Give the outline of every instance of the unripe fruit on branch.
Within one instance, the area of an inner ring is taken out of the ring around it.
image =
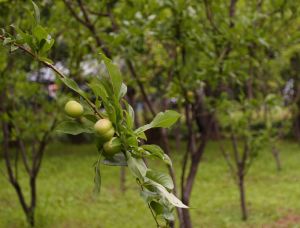
[[[65,106],[65,111],[67,115],[71,117],[76,118],[80,117],[83,113],[84,111],[83,106],[79,103],[73,100],[71,100],[67,102]]]
[[[119,138],[115,137],[114,137],[112,138],[108,141],[109,142],[104,143],[103,148],[105,157],[106,156],[111,157],[120,152],[121,150],[121,142]]]
[[[115,131],[110,120],[106,119],[101,119],[97,121],[94,126],[94,129],[96,133],[101,139],[102,140],[106,142],[107,141],[111,139],[115,133]]]
[[[189,102],[194,102],[195,100],[195,95],[193,91],[187,91],[187,98]]]

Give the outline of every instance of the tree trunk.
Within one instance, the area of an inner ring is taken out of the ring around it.
[[[121,166],[120,171],[120,189],[122,193],[123,191],[123,194],[126,190],[125,181],[126,183],[126,171],[124,166]]]
[[[183,212],[183,216],[184,224],[183,228],[192,228],[192,226],[190,214],[189,209],[183,209],[182,212]]]
[[[300,114],[297,114],[294,121],[293,126],[293,130],[296,140],[300,141]]]
[[[274,146],[272,146],[272,153],[276,162],[276,165],[277,171],[281,171],[282,169],[280,158],[280,154],[278,149]]]
[[[181,191],[183,192],[182,199],[183,203],[189,206],[189,202],[193,186],[196,176],[199,165],[207,142],[207,138],[203,138],[199,147],[197,150],[196,154],[192,155],[192,159],[190,168],[189,173],[187,177],[186,183],[183,190]],[[184,228],[192,228],[192,224],[189,209],[183,209],[182,212],[183,214]]]
[[[36,226],[35,225],[34,212],[34,208],[30,209],[29,208],[26,212],[26,217],[28,224],[32,227]]]
[[[182,212],[183,220],[183,224],[184,222],[183,228],[192,228],[192,223],[189,209],[183,209]],[[184,195],[182,200],[184,204],[189,205],[189,201],[190,195],[186,194]]]
[[[242,215],[242,220],[246,221],[247,219],[247,215],[246,200],[244,184],[244,174],[243,176],[242,171],[238,171],[240,172],[239,175],[239,185],[240,199],[240,203]]]
[[[176,148],[179,149],[181,145],[181,140],[182,136],[181,138],[182,134],[181,136],[180,125],[178,124],[177,123],[175,129],[174,127],[175,138]]]

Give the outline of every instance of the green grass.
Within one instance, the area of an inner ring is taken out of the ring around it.
[[[36,215],[37,227],[105,227],[112,228],[155,227],[155,224],[147,207],[139,196],[139,191],[131,175],[127,175],[126,187],[127,191],[123,194],[119,189],[119,167],[102,166],[102,184],[101,195],[97,198],[93,193],[93,164],[96,159],[96,151],[93,145],[73,145],[53,144],[48,148],[38,180],[38,206]],[[219,151],[216,143],[210,143],[203,158],[193,190],[191,202],[191,211],[194,227],[277,227],[278,221],[284,221],[290,227],[298,227],[300,212],[300,150],[299,145],[286,141],[280,144],[283,168],[280,173],[276,172],[275,164],[270,152],[266,150],[262,151],[258,158],[253,165],[246,179],[246,193],[249,212],[249,219],[246,223],[240,220],[239,196],[236,186],[230,176],[225,162]],[[15,193],[1,173],[0,178],[0,227],[24,227],[26,223]],[[181,157],[178,153],[174,155],[174,166],[178,174]],[[21,176],[22,184],[26,185],[28,180]],[[4,162],[0,159],[0,169],[4,168]],[[154,165],[164,168],[159,162]],[[289,222],[291,215],[294,220]]]

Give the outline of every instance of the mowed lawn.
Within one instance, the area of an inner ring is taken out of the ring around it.
[[[102,166],[102,186],[100,196],[95,196],[93,192],[93,179],[94,175],[93,164],[97,157],[97,153],[94,145],[76,145],[56,143],[49,146],[41,170],[38,181],[38,207],[36,213],[36,227],[98,227],[117,228],[156,227],[149,210],[139,195],[139,190],[133,178],[128,172],[126,183],[127,190],[124,194],[120,190],[119,178],[120,168],[116,167]],[[237,188],[228,172],[228,168],[219,150],[216,142],[211,142],[207,148],[199,168],[197,179],[193,189],[191,204],[191,211],[194,227],[300,227],[300,146],[294,142],[284,141],[279,144],[282,160],[283,168],[282,172],[277,172],[273,158],[268,148],[261,152],[251,168],[246,179],[246,194],[249,212],[249,220],[243,223],[240,219],[239,197]],[[26,227],[25,218],[13,189],[1,172],[0,177],[0,227]],[[181,157],[180,153],[173,148],[174,154],[174,166],[179,177]],[[161,169],[165,169],[161,162],[150,162]],[[27,185],[27,181],[21,173],[20,178],[23,184]],[[4,170],[4,163],[1,157],[0,168]]]

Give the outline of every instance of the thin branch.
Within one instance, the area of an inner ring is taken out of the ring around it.
[[[43,136],[41,141],[39,143],[39,148],[38,148],[36,157],[34,158],[33,165],[33,173],[36,174],[37,174],[39,170],[41,165],[42,159],[47,143],[49,140],[50,133],[54,130],[55,127],[57,122],[57,118],[55,117],[53,121],[49,130],[45,132]]]
[[[230,23],[230,27],[234,27],[233,17],[235,16],[236,6],[236,4],[238,0],[231,0],[230,2],[229,13]]]
[[[26,149],[23,141],[19,138],[18,137],[18,142],[20,150],[21,150],[21,154],[24,165],[27,172],[29,175],[31,172],[31,168],[30,170],[29,164],[26,153]]]
[[[233,164],[232,163],[230,159],[230,156],[228,152],[226,152],[221,142],[219,145],[219,146],[222,154],[230,170],[230,172],[232,176],[236,183],[237,183],[236,172],[236,171]]]
[[[156,115],[156,111],[155,111],[151,102],[146,92],[143,84],[139,79],[137,75],[133,65],[131,61],[127,59],[126,62],[128,66],[132,76],[136,79],[138,85],[146,103],[153,117]]]
[[[209,2],[209,0],[204,0],[204,4],[205,8],[206,16],[211,25],[215,32],[221,33],[217,27],[214,22],[214,19],[212,10],[211,6]]]
[[[234,134],[232,128],[231,130],[231,140],[234,153],[234,156],[236,164],[238,165],[240,164],[240,160],[238,148],[236,136]]]
[[[86,11],[91,14],[94,15],[101,17],[107,17],[110,15],[108,13],[104,13],[96,12],[88,8],[86,8]]]
[[[84,20],[77,15],[75,11],[71,6],[71,5],[67,0],[63,0],[66,6],[74,17],[74,18],[88,29],[89,29],[91,33],[95,39],[98,47],[100,47],[103,51],[106,56],[110,58],[112,57],[112,55],[109,49],[108,50],[106,46],[104,43],[100,38],[96,32],[95,26],[91,23],[83,5],[83,3],[79,0],[76,1],[78,2],[81,12],[83,13],[85,20]]]
[[[14,188],[16,192],[22,207],[22,208],[26,214],[28,209],[28,208],[22,191],[20,186],[13,173],[13,172],[9,156],[9,131],[7,123],[6,124],[3,120],[2,124],[3,138],[3,148],[4,158],[6,165],[8,175],[9,179],[8,179]]]
[[[77,0],[78,6],[79,4],[80,9],[83,14],[85,21],[87,25],[88,26],[92,26],[92,24],[88,16],[88,14],[87,14],[85,9],[81,0]]]
[[[15,176],[16,180],[18,180],[18,163],[19,151],[20,150],[16,149],[15,156],[14,164]]]
[[[86,24],[84,20],[80,18],[74,9],[72,8],[71,3],[70,4],[67,0],[63,0],[63,1],[68,9],[71,13],[73,17],[75,17],[76,20],[82,24],[86,26]]]
[[[184,155],[182,168],[181,177],[181,193],[183,196],[184,192],[185,180],[187,166],[189,154],[193,154],[194,152],[194,145],[193,133],[194,135],[193,128],[191,118],[190,110],[190,106],[189,103],[186,103],[185,108],[186,124],[188,131],[188,143],[186,151]],[[186,100],[188,100],[187,98]]]

